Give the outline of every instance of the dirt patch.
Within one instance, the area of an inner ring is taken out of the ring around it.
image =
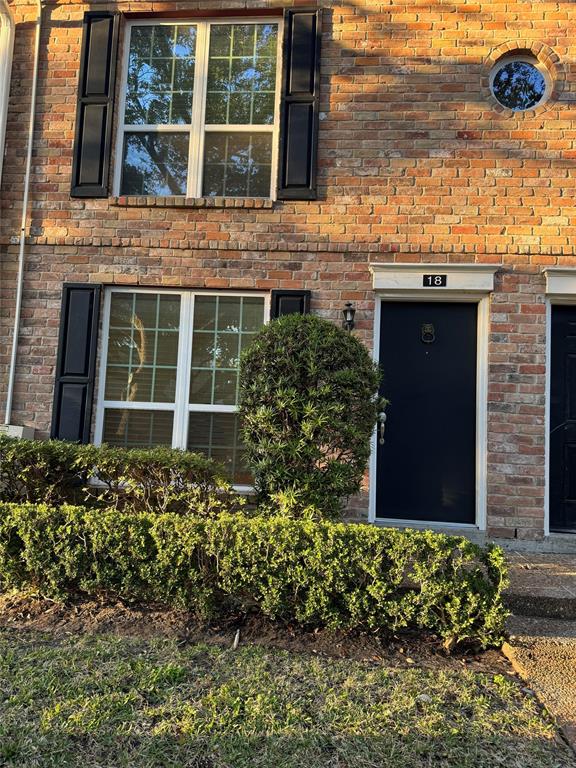
[[[77,600],[64,603],[56,602],[33,595],[17,593],[0,594],[0,627],[37,630],[50,632],[56,634],[108,633],[124,636],[152,637],[157,636],[171,637],[178,636],[185,632],[189,616],[185,612],[167,611],[159,607],[132,607],[117,601],[105,600]]]
[[[465,668],[490,673],[511,674],[510,665],[498,651],[491,650],[482,653],[462,652],[446,656],[439,639],[432,635],[406,633],[385,636],[362,632],[351,632],[320,630],[307,630],[293,624],[271,621],[259,616],[234,616],[225,622],[201,623],[185,611],[168,610],[159,606],[127,605],[119,601],[105,600],[78,600],[66,603],[54,602],[37,596],[18,593],[0,594],[0,628],[40,631],[55,634],[107,634],[148,638],[161,637],[177,638],[181,643],[195,643],[202,642],[221,645],[232,645],[239,630],[239,642],[267,646],[297,652],[331,657],[382,662],[392,666],[430,668]]]

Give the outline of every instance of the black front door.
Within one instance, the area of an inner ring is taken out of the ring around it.
[[[576,531],[576,307],[568,306],[554,306],[552,310],[550,411],[550,528],[554,531]]]
[[[476,470],[477,305],[473,303],[431,302],[384,302],[382,306],[380,337],[380,362],[384,375],[382,392],[389,401],[384,445],[378,444],[377,469],[376,516],[381,518],[473,524],[475,520]]]

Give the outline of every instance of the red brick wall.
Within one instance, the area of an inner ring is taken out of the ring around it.
[[[529,538],[542,533],[544,486],[545,298],[542,265],[576,265],[575,186],[576,12],[569,2],[411,2],[393,4],[364,1],[351,4],[326,4],[323,35],[319,186],[318,202],[274,203],[271,208],[124,207],[105,200],[71,200],[69,194],[82,16],[89,4],[62,1],[47,3],[42,44],[37,128],[34,145],[31,230],[26,250],[26,274],[13,423],[33,425],[44,435],[49,427],[61,285],[66,280],[130,284],[236,288],[311,288],[313,310],[337,320],[344,301],[356,303],[359,336],[372,343],[374,298],[368,267],[370,261],[482,262],[501,265],[493,295],[489,355],[489,526],[497,532]],[[1,199],[1,339],[9,339],[12,314],[20,211],[25,159],[25,135],[30,95],[34,6],[20,0],[11,0],[17,23],[13,78]],[[511,116],[495,108],[486,83],[491,61],[513,47],[532,48],[552,70],[556,92],[542,111]],[[98,4],[98,8],[134,9],[279,7],[282,3],[207,0],[203,3],[126,2]],[[10,347],[0,347],[0,371],[4,388]]]

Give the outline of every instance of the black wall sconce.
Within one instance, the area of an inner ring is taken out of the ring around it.
[[[350,332],[354,329],[355,325],[355,318],[356,310],[350,302],[345,304],[345,307],[342,311],[344,319],[343,318],[342,326],[346,331]]]

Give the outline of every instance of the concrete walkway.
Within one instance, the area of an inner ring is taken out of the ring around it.
[[[507,592],[507,604],[513,612],[508,623],[510,638],[502,649],[517,671],[556,720],[566,738],[576,751],[576,555],[552,555],[512,552],[509,557],[511,584]]]
[[[556,554],[538,554],[512,551],[508,553],[508,559],[511,583],[506,596],[508,607],[516,614],[527,616],[572,619],[576,620],[576,555]]]
[[[576,749],[576,621],[542,619],[523,617],[512,617],[509,623],[511,632],[510,640],[503,649],[516,671],[534,692],[556,721],[567,741]]]

